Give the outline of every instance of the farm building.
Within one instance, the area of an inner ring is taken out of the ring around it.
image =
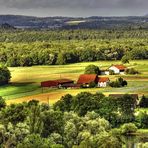
[[[110,81],[108,77],[98,77],[98,87],[106,87],[109,83]]]
[[[78,78],[77,84],[81,85],[86,86],[88,87],[91,82],[93,82],[99,87],[106,87],[108,85],[109,81],[110,81],[108,77],[98,77],[97,75],[93,74],[82,74],[81,76],[80,74],[79,80]]]
[[[83,74],[81,75],[80,75],[78,80],[77,83],[77,84],[82,85],[89,86],[90,83],[93,82],[97,84],[97,82],[98,78],[96,74]]]
[[[127,67],[123,65],[113,65],[108,69],[111,70],[116,74],[124,74],[125,70]]]
[[[41,87],[58,87],[59,88],[63,86],[61,85],[69,84],[70,85],[74,83],[74,81],[73,80],[65,79],[60,79],[56,80],[52,80],[41,82]]]
[[[109,71],[107,70],[101,70],[101,75],[109,75]]]

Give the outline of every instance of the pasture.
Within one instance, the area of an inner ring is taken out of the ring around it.
[[[42,102],[48,102],[51,104],[58,100],[59,99],[64,95],[68,93],[74,95],[75,95],[80,92],[84,91],[88,91],[93,93],[97,92],[101,92],[107,95],[111,93],[138,93],[140,97],[142,94],[148,95],[148,64],[147,60],[138,60],[136,61],[130,61],[130,63],[125,65],[129,68],[133,67],[134,68],[138,70],[138,71],[142,73],[138,75],[117,75],[109,76],[110,80],[114,80],[118,77],[120,76],[127,80],[128,81],[128,85],[127,87],[119,88],[113,88],[109,87],[105,88],[80,89],[54,89],[48,88],[44,89],[44,91],[42,94],[42,90],[40,86],[40,82],[43,81],[62,78],[66,78],[74,80],[76,82],[80,74],[84,73],[84,70],[87,65],[92,64],[99,66],[100,69],[106,69],[112,64],[121,64],[121,62],[119,61],[108,61],[88,62],[80,63],[65,65],[44,66],[22,67],[15,67],[9,68],[11,72],[12,76],[11,82],[9,85],[0,87],[0,96],[1,96],[6,99],[8,104],[13,103],[18,103],[24,101],[28,101],[34,99],[36,99]]]

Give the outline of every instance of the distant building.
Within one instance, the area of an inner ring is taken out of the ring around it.
[[[41,87],[54,87],[52,88],[56,87],[59,88],[63,86],[61,85],[69,84],[70,85],[74,83],[74,81],[73,80],[65,79],[60,79],[56,80],[52,80],[41,82]]]
[[[106,87],[108,85],[109,81],[110,81],[108,77],[98,77],[97,75],[93,74],[82,74],[81,76],[80,74],[79,80],[78,78],[77,84],[80,85],[84,86],[89,87],[89,85],[92,81],[93,82],[98,86],[96,87]]]
[[[107,70],[101,70],[101,75],[109,75],[109,71]]]
[[[97,84],[98,78],[99,77],[95,74],[83,74],[81,75],[80,75],[78,80],[77,83],[77,84],[82,85],[88,87],[91,82],[93,82]]]
[[[108,69],[111,70],[116,74],[124,74],[125,70],[127,67],[123,65],[113,65]]]
[[[98,87],[107,87],[107,84],[108,86],[110,81],[108,77],[98,77]]]

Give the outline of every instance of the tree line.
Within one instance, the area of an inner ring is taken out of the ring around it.
[[[148,40],[146,39],[119,39],[117,40],[82,40],[80,41],[76,40],[66,41],[68,40],[58,41],[43,42],[21,43],[0,43],[0,63],[4,63],[8,66],[22,66],[43,65],[53,65],[57,64],[59,65],[72,63],[79,62],[93,61],[104,60],[120,60],[125,57],[130,60],[139,59],[148,59]]]
[[[96,148],[100,147],[107,148],[109,144],[111,148],[120,148],[124,143],[123,139],[121,139],[121,135],[124,135],[136,132],[138,128],[147,128],[148,114],[143,112],[135,115],[135,110],[137,107],[136,100],[131,97],[130,95],[126,94],[122,97],[118,99],[106,97],[102,94],[99,93],[93,94],[87,92],[83,92],[73,96],[68,94],[64,96],[56,103],[52,107],[47,104],[41,104],[37,101],[33,100],[31,101],[18,104],[12,104],[7,106],[4,99],[0,97],[0,147],[7,147],[11,148],[15,147],[20,148],[30,148],[34,147],[47,148],[83,148],[85,147]],[[148,99],[144,96],[141,102],[140,106]]]

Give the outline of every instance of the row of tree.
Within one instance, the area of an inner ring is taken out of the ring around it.
[[[88,40],[84,41],[84,40],[79,41],[73,40],[69,42],[64,40],[59,42],[55,41],[50,42],[36,42],[28,44],[26,43],[0,43],[0,62],[7,64],[9,66],[22,66],[43,65],[51,65],[58,64],[60,65],[70,63],[89,61],[108,60],[119,60],[123,58],[123,57],[129,60],[132,59],[148,59],[148,41],[147,39],[139,40],[129,39],[128,41],[124,39],[122,40],[112,40],[108,41],[104,40]]]
[[[121,134],[126,134],[136,132],[137,128],[134,124],[128,122],[134,122],[138,127],[147,128],[148,114],[142,112],[140,115],[136,116],[134,114],[135,105],[136,101],[128,95],[125,95],[118,100],[111,98],[106,97],[102,94],[92,94],[85,92],[83,92],[74,97],[75,96],[67,95],[65,96],[53,106],[53,109],[46,104],[41,104],[37,101],[33,100],[27,103],[15,104],[11,104],[10,106],[6,106],[5,100],[0,97],[0,146],[14,148],[12,147],[23,148],[30,148],[34,147],[47,148],[87,148],[85,147],[96,148],[100,147],[107,148],[109,144],[111,148],[120,148],[125,143],[121,139]],[[112,127],[119,127],[121,124],[121,128],[118,129],[120,130],[112,129]],[[118,122],[122,119],[122,123]]]
[[[44,41],[48,42],[51,41],[58,41],[69,40],[67,41],[74,40],[80,40],[78,41],[85,40],[96,40],[101,39],[105,40],[120,39],[146,39],[148,35],[148,30],[130,29],[132,30],[124,29],[125,30],[119,29],[108,29],[104,30],[94,29],[80,29],[72,30],[74,29],[66,30],[24,30],[2,30],[0,29],[1,36],[0,37],[0,42],[27,42],[27,43],[39,41],[43,42]]]

